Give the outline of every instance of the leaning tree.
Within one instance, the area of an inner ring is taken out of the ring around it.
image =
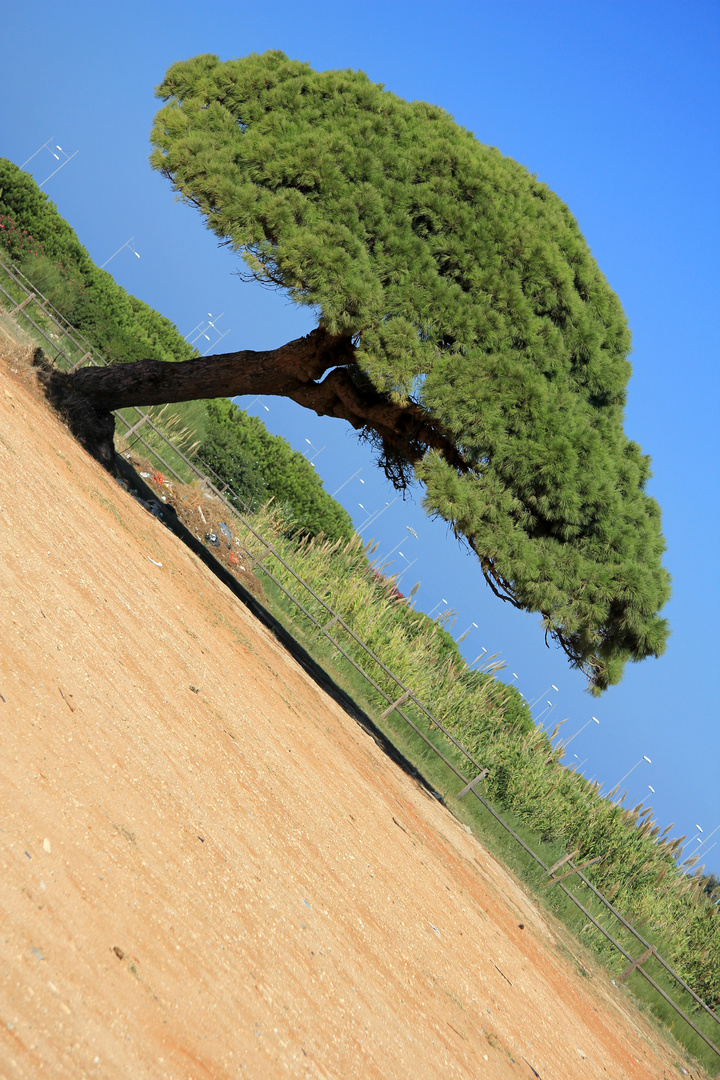
[[[541,613],[545,633],[556,640],[596,693],[621,679],[624,662],[662,653],[668,630],[658,613],[670,593],[658,505],[644,493],[650,461],[622,430],[630,338],[622,307],[599,270],[568,208],[521,165],[479,142],[441,109],[422,102],[406,102],[354,71],[316,71],[275,51],[225,63],[208,54],[172,66],[157,93],[166,102],[154,121],[151,162],[200,213],[217,237],[243,257],[247,276],[285,292],[317,315],[317,328],[305,337],[264,352],[242,351],[172,364],[149,361],[80,370],[53,380],[54,395],[108,431],[108,414],[118,407],[247,394],[283,395],[320,414],[344,419],[374,444],[386,474],[400,489],[416,478],[425,487],[424,506],[471,546],[492,592],[521,609]]]

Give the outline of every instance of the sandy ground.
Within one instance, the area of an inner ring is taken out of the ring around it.
[[[0,1078],[315,1078],[430,1077],[653,1080],[681,1075],[681,1062],[598,970],[583,978],[549,922],[516,882],[450,814],[383,754],[374,741],[313,683],[277,642],[181,543],[87,456],[33,392],[31,376],[0,361],[0,1006]]]

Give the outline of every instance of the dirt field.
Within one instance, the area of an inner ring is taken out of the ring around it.
[[[0,1078],[277,1078],[505,1078],[650,1080],[681,1076],[683,1064],[599,971],[582,978],[552,927],[514,880],[449,813],[389,760],[369,737],[307,675],[189,551],[86,455],[32,391],[31,375],[0,361],[0,731]]]

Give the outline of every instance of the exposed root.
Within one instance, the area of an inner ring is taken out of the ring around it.
[[[116,475],[116,453],[114,444],[115,422],[112,413],[95,409],[86,397],[74,389],[67,375],[54,368],[47,359],[42,349],[38,347],[34,350],[33,361],[38,380],[49,402],[60,415],[72,433],[86,450],[107,470]]]

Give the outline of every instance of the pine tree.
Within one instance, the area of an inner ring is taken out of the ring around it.
[[[67,385],[100,413],[121,406],[253,393],[285,395],[318,413],[343,418],[376,445],[384,471],[399,488],[416,478],[424,484],[426,512],[442,518],[476,551],[486,582],[498,596],[525,610],[541,613],[545,633],[556,640],[596,693],[620,680],[625,662],[663,653],[668,629],[658,612],[669,596],[658,505],[645,493],[650,461],[622,432],[630,337],[621,304],[602,276],[568,208],[521,165],[479,142],[441,109],[421,102],[407,103],[354,71],[316,72],[276,51],[225,63],[208,54],[172,66],[157,93],[166,103],[155,119],[151,162],[185,200],[198,208],[217,237],[244,258],[247,274],[317,312],[318,326],[310,335],[267,352],[239,352],[169,365],[151,361],[74,373]]]

